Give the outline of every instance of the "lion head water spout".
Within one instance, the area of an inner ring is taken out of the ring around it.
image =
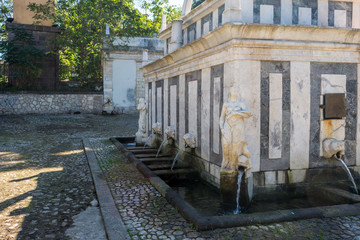
[[[168,126],[165,130],[166,139],[165,137],[161,144],[159,148],[158,149],[156,156],[156,158],[157,158],[162,149],[163,145],[168,141],[171,139],[174,141],[175,139],[175,135],[176,131],[174,126]]]
[[[334,157],[340,162],[342,167],[347,174],[349,179],[352,183],[356,194],[359,194],[358,190],[353,177],[349,169],[346,164],[342,159],[341,156],[343,156],[345,151],[345,145],[343,141],[340,141],[336,139],[325,139],[323,142],[323,154],[325,158],[330,158]]]
[[[186,133],[183,138],[185,143],[184,147],[180,149],[178,153],[176,155],[173,161],[171,169],[172,171],[174,167],[178,158],[183,151],[187,148],[195,149],[197,147],[196,144],[196,140],[195,136],[191,133]]]
[[[152,125],[152,132],[151,134],[147,139],[144,145],[144,149],[147,146],[152,145],[154,140],[153,138],[157,136],[155,135],[161,136],[162,134],[162,127],[160,122],[157,122]]]

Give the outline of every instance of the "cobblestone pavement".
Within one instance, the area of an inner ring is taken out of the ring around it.
[[[93,186],[84,152],[81,137],[119,136],[123,133],[129,134],[136,131],[136,116],[123,115],[115,116],[73,115],[21,115],[19,116],[0,116],[0,239],[67,239],[65,232],[73,223],[72,217],[85,210],[91,201],[95,198]]]
[[[95,150],[96,155],[110,187],[118,208],[129,233],[132,239],[225,239],[330,239],[356,239],[356,236],[360,235],[360,216],[354,217],[344,217],[321,219],[313,219],[267,225],[258,225],[199,232],[196,231],[191,224],[187,223],[180,215],[157,191],[127,159],[116,148],[108,139],[96,139],[94,138],[89,140]]]
[[[93,188],[80,137],[88,137],[104,172],[121,215],[132,239],[356,239],[360,234],[360,217],[345,217],[322,219],[314,219],[267,225],[262,225],[198,232],[178,214],[176,210],[167,202],[120,152],[114,147],[107,137],[132,135],[136,130],[136,116],[123,115],[115,116],[73,115],[44,116],[0,116],[0,239],[66,239],[65,231],[71,226],[73,217],[87,208],[94,197]]]

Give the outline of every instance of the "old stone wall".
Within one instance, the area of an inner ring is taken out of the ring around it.
[[[0,115],[15,114],[51,114],[72,113],[76,112],[85,113],[93,113],[98,114],[102,112],[103,102],[103,94],[0,94]]]

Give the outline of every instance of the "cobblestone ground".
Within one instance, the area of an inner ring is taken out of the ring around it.
[[[112,136],[125,136],[133,134],[136,130],[137,121],[135,116],[124,115],[114,116],[74,115],[42,116],[0,116],[0,239],[67,239],[64,233],[71,225],[73,216],[86,209],[94,197],[93,188],[81,141],[82,137],[89,138],[101,166],[105,174],[120,213],[132,239],[360,239],[360,217],[346,217],[322,219],[314,219],[268,225],[260,225],[200,232],[195,231],[177,212],[147,181],[136,169],[107,139]]]
[[[119,136],[123,133],[127,135],[136,131],[136,116],[123,115],[115,116],[73,115],[57,115],[51,116],[39,115],[21,116],[0,116],[0,239],[67,239],[64,232],[72,225],[72,217],[78,214],[87,208],[91,200],[95,198],[93,186],[84,152],[81,137]]]
[[[193,229],[193,226],[185,221],[180,215],[157,191],[117,149],[108,139],[96,139],[94,138],[89,140],[95,150],[100,165],[103,170],[123,220],[132,239],[224,239],[335,239],[360,239],[356,237],[360,234],[360,216],[354,217],[344,217],[321,219],[313,219],[267,225],[258,225],[199,232]]]

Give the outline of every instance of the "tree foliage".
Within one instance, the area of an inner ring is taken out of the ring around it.
[[[154,33],[158,33],[160,31],[162,14],[167,16],[167,23],[169,23],[173,20],[179,18],[181,15],[181,9],[177,7],[169,5],[169,4],[168,0],[152,0],[148,1],[143,1],[142,7],[151,13],[153,19],[152,23],[153,27],[152,29]]]
[[[7,38],[6,30],[5,27],[5,23],[7,19],[12,17],[12,0],[0,0],[0,41],[6,40]]]
[[[22,28],[17,28],[9,30],[14,36],[11,41],[4,41],[0,43],[0,53],[5,60],[8,65],[12,70],[11,72],[14,86],[11,86],[20,89],[31,89],[35,80],[41,75],[42,70],[41,65],[42,59],[45,54],[43,51],[35,47],[34,39],[32,33],[27,31]]]
[[[60,28],[62,32],[58,38],[56,44],[59,48],[60,66],[60,79],[68,79],[80,82],[83,85],[91,85],[102,81],[101,60],[101,52],[103,45],[112,42],[112,38],[105,34],[107,23],[111,31],[110,36],[122,37],[145,36],[149,36],[159,31],[161,19],[161,14],[168,14],[172,18],[176,17],[179,11],[167,5],[168,0],[154,0],[143,5],[151,14],[154,18],[152,19],[135,8],[132,0],[57,0],[55,8],[51,4],[52,1],[48,1],[47,4],[38,4],[34,3],[29,5],[29,9],[35,12],[35,22],[41,20],[51,18]]]

